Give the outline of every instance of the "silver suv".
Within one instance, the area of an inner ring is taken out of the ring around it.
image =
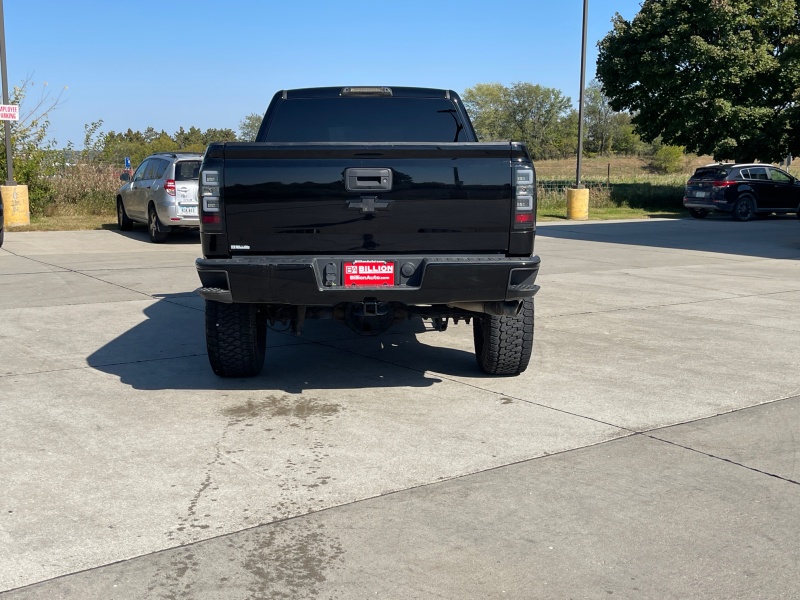
[[[171,231],[176,228],[199,228],[198,203],[198,175],[202,158],[202,154],[192,153],[157,153],[148,157],[141,163],[132,176],[128,173],[123,173],[119,178],[126,182],[118,191],[116,201],[118,224],[120,230],[125,231],[131,230],[134,223],[147,223],[151,241],[155,243],[164,242]]]

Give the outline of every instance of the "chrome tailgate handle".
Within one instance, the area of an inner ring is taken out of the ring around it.
[[[345,187],[347,191],[359,192],[362,191],[388,191],[392,189],[392,170],[387,168],[350,168],[345,170]]]

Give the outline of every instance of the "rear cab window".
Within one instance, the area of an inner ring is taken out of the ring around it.
[[[372,97],[335,97],[331,98],[289,98],[280,103],[272,119],[264,141],[269,142],[451,142],[470,141],[453,103],[446,98]]]

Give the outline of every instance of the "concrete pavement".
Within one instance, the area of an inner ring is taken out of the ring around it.
[[[224,381],[212,375],[204,349],[202,303],[196,295],[197,236],[185,235],[163,245],[149,244],[144,230],[6,234],[0,262],[0,598],[66,598],[800,598],[800,471],[798,451],[800,377],[796,360],[800,328],[800,223],[791,218],[744,223],[711,219],[544,224],[538,228],[537,251],[544,259],[536,298],[536,350],[528,372],[517,378],[488,379],[476,370],[470,328],[462,324],[441,334],[414,323],[375,338],[360,338],[336,323],[309,322],[302,338],[270,330],[267,364],[260,378]]]

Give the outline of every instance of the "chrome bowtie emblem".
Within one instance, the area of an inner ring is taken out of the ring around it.
[[[390,207],[391,201],[385,200],[380,200],[374,196],[363,196],[358,200],[354,200],[348,201],[347,207],[350,208],[360,209],[362,213],[372,213],[379,209],[387,209]]]

